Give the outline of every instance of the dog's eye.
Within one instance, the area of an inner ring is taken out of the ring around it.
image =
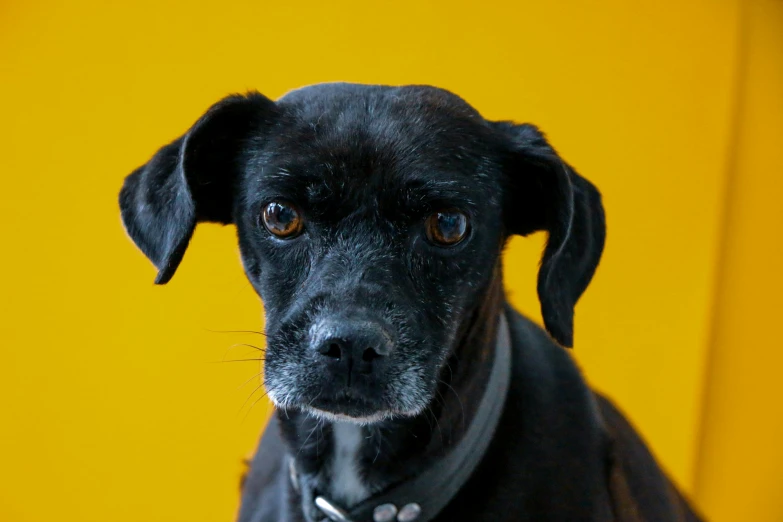
[[[425,224],[425,229],[427,237],[432,243],[441,246],[452,246],[461,242],[467,235],[469,227],[468,217],[463,213],[457,210],[452,209],[434,213],[427,217]]]
[[[262,221],[266,229],[275,236],[282,238],[291,238],[301,233],[303,226],[303,220],[299,211],[294,205],[287,202],[279,201],[273,201],[264,208],[262,215]]]

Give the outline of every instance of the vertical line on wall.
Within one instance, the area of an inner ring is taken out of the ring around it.
[[[717,385],[714,373],[718,327],[717,320],[726,297],[723,282],[727,272],[726,254],[730,248],[729,228],[736,210],[735,190],[739,182],[739,153],[743,122],[743,114],[746,103],[748,63],[749,20],[747,2],[740,0],[738,4],[738,18],[737,59],[734,81],[734,99],[731,110],[730,125],[721,209],[719,220],[719,235],[716,258],[717,265],[714,276],[709,324],[708,342],[704,376],[699,403],[700,414],[694,451],[694,471],[692,489],[694,497],[698,498],[703,482],[702,468],[704,443],[707,433],[710,392]]]

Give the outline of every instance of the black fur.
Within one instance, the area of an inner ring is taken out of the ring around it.
[[[488,371],[496,317],[504,307],[501,253],[509,236],[543,230],[550,234],[537,281],[546,331],[563,347],[573,344],[573,308],[595,273],[604,244],[604,214],[598,190],[564,162],[533,125],[486,121],[467,103],[447,91],[425,86],[394,87],[328,84],[298,89],[275,103],[257,93],[229,97],[215,105],[185,134],[128,177],[119,197],[123,220],[130,236],[159,269],[156,283],[167,283],[180,263],[197,221],[235,223],[245,271],[265,305],[268,340],[265,357],[265,384],[280,413],[282,437],[295,455],[305,487],[301,497],[289,489],[278,450],[260,451],[245,488],[242,520],[313,520],[318,516],[309,497],[329,486],[333,421],[340,417],[366,422],[359,459],[362,479],[371,494],[412,475],[455,443],[472,417]],[[438,520],[609,520],[612,500],[607,480],[612,443],[596,403],[569,357],[537,327],[514,316],[514,382],[500,431],[474,481],[474,493],[456,501]],[[347,344],[382,338],[391,347],[369,363],[335,364],[313,347],[323,330]],[[458,209],[470,218],[468,238],[447,249],[428,242],[424,229],[425,217],[443,209]],[[274,200],[298,205],[305,221],[303,234],[283,240],[270,234],[259,220],[264,207]],[[648,468],[660,474],[651,459]]]

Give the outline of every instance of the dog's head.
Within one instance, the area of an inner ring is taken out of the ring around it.
[[[459,329],[498,272],[499,258],[507,236],[545,230],[549,235],[537,282],[546,328],[561,345],[572,345],[573,307],[588,284],[600,259],[604,238],[603,210],[597,190],[562,161],[535,126],[486,121],[463,100],[444,90],[422,86],[393,87],[329,84],[299,89],[274,102],[257,93],[228,97],[208,110],[185,135],[165,147],[126,179],[120,198],[123,221],[131,238],[159,269],[156,283],[165,284],[175,273],[198,221],[236,224],[244,270],[265,304],[267,335],[265,382],[270,396],[278,406],[297,407],[318,415],[368,422],[395,415],[414,416],[430,404],[444,363],[454,347]]]

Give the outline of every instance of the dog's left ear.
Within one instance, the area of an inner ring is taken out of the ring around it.
[[[573,347],[573,325],[574,307],[591,280],[600,260],[605,240],[605,217],[600,194],[596,188],[562,160],[538,129],[532,124],[491,123],[504,137],[507,154],[504,163],[507,185],[504,207],[504,221],[508,231],[513,234],[525,235],[538,231],[547,231],[549,235],[539,271],[537,287],[546,329],[555,340],[565,347]]]
[[[241,153],[246,139],[253,130],[259,130],[270,121],[275,112],[275,103],[262,95],[254,92],[244,96],[236,95],[230,96],[215,104],[181,137],[160,149],[150,160],[127,177],[120,193],[119,201],[123,223],[130,237],[159,270],[155,284],[165,284],[170,280],[181,261],[198,221],[206,221],[228,224],[233,222],[233,213],[235,189],[241,168]]]

